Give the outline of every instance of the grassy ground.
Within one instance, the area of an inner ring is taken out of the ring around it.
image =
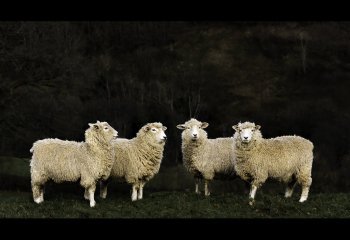
[[[300,189],[296,189],[296,194],[290,199],[283,198],[283,186],[276,187],[267,184],[257,193],[255,206],[249,206],[247,195],[242,186],[236,187],[242,183],[233,181],[234,184],[226,182],[218,182],[213,184],[212,195],[206,199],[203,195],[198,196],[193,193],[193,180],[181,170],[165,169],[151,182],[146,186],[143,200],[135,202],[130,201],[129,185],[118,183],[112,183],[107,199],[103,200],[98,197],[98,190],[96,196],[97,205],[94,209],[89,207],[88,201],[83,199],[83,189],[76,183],[55,184],[51,182],[47,184],[44,203],[40,205],[34,203],[31,196],[28,160],[12,158],[0,158],[0,218],[350,218],[350,193],[311,193],[308,201],[302,204],[298,202]],[[226,185],[235,185],[236,189],[229,191]],[[165,189],[166,186],[171,186],[171,188]]]
[[[65,193],[47,194],[45,202],[39,206],[32,201],[30,192],[18,192],[0,191],[0,217],[3,218],[346,218],[350,217],[350,194],[317,194],[311,195],[309,200],[305,203],[301,204],[297,202],[297,195],[291,199],[284,199],[281,195],[259,194],[254,207],[247,204],[247,197],[233,193],[214,195],[207,198],[190,193],[174,191],[172,192],[146,192],[145,197],[142,201],[131,202],[128,194],[124,194],[120,196],[114,195],[105,200],[97,199],[97,206],[94,208],[90,208],[88,202],[82,198],[82,194]]]

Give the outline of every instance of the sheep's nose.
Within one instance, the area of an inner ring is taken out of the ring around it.
[[[244,139],[248,139],[247,135],[246,137],[245,135]]]
[[[167,138],[167,136],[164,136],[163,139],[166,140]]]
[[[197,137],[197,134],[193,134],[194,137]]]

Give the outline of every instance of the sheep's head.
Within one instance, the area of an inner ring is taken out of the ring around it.
[[[243,122],[245,123],[239,123],[236,125],[232,126],[232,128],[236,131],[235,135],[239,137],[240,141],[245,144],[247,144],[253,139],[255,139],[255,135],[259,134],[260,135],[261,135],[259,129],[262,127],[259,125],[255,125],[255,123],[247,122]]]
[[[98,121],[95,123],[89,123],[89,129],[87,129],[86,134],[86,138],[92,138],[102,140],[108,142],[112,141],[112,140],[117,138],[118,134],[119,133],[106,122],[102,122]]]
[[[162,125],[162,123],[156,122],[152,123],[149,123],[143,126],[139,132],[141,134],[148,137],[150,140],[155,142],[159,144],[164,144],[166,141],[167,137],[165,133],[165,131],[167,128],[167,127]]]
[[[184,130],[182,134],[183,138],[188,138],[192,140],[194,142],[199,140],[200,139],[207,138],[207,134],[205,130],[202,130],[208,127],[210,125],[206,122],[201,122],[193,118],[183,124],[181,124],[177,125],[177,128],[183,130]]]

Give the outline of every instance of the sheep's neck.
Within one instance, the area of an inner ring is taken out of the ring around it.
[[[250,160],[249,153],[250,151],[257,150],[257,148],[259,148],[258,140],[253,140],[252,142],[248,143],[242,143],[240,140],[236,139],[236,143],[235,145],[236,149],[235,151],[236,161],[239,162],[246,162]],[[247,154],[248,152],[248,156]]]
[[[139,143],[137,144],[141,147],[138,150],[141,156],[146,156],[141,159],[147,159],[147,163],[143,161],[144,163],[150,166],[157,166],[161,162],[163,154],[164,147],[164,143],[162,144],[156,144],[146,140],[139,137],[138,136],[135,140]]]
[[[203,152],[202,150],[205,146],[207,139],[199,139],[195,141],[189,140],[185,142],[183,138],[184,143],[183,146],[183,148],[185,160],[186,161],[192,164],[193,164],[197,161],[198,155],[202,152]]]

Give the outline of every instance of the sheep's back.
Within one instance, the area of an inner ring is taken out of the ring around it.
[[[261,144],[259,149],[255,156],[255,161],[265,161],[262,163],[268,170],[268,175],[274,177],[279,178],[283,180],[289,178],[291,174],[295,173],[305,166],[311,166],[313,159],[313,144],[308,140],[298,136],[282,136],[278,137],[269,139],[264,139]]]
[[[48,176],[52,179],[57,182],[64,181],[76,181],[80,176],[79,166],[85,161],[87,157],[86,150],[84,144],[72,141],[65,141],[57,139],[43,139],[45,140],[40,140],[34,143],[32,148],[33,156],[31,162],[31,171],[41,172]]]

